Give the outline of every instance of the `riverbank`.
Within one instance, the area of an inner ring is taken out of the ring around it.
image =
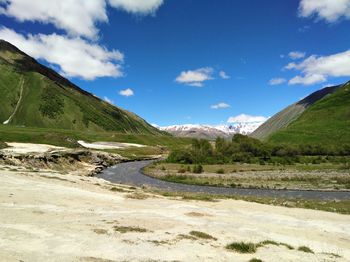
[[[350,239],[349,216],[319,211],[294,208],[278,207],[234,200],[222,200],[215,202],[184,200],[177,197],[164,197],[148,193],[141,189],[129,186],[113,184],[95,177],[86,177],[49,172],[28,172],[0,170],[0,260],[11,261],[148,261],[247,261],[255,257],[265,261],[346,261],[350,259],[350,250],[348,246]],[[255,253],[247,254],[227,249],[226,245],[236,242],[253,243],[257,244],[267,240],[264,244],[256,248]],[[303,251],[303,246],[308,247],[313,253]],[[206,234],[212,237],[202,237]],[[281,242],[287,245],[277,244]]]

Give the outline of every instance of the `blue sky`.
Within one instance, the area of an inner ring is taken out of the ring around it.
[[[350,19],[350,1],[338,0],[321,1],[309,0],[267,0],[235,0],[94,0],[88,1],[78,0],[73,3],[64,0],[40,1],[10,0],[0,2],[0,37],[13,43],[29,54],[62,73],[82,88],[104,99],[108,99],[118,106],[134,112],[148,121],[162,126],[188,123],[221,124],[241,114],[250,115],[243,121],[253,121],[255,116],[268,117],[310,93],[325,86],[347,82],[350,77]]]

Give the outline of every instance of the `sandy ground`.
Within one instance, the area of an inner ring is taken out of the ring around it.
[[[18,154],[40,153],[45,153],[49,151],[58,150],[63,150],[67,149],[63,147],[59,147],[45,144],[41,144],[21,143],[8,143],[10,142],[6,143],[9,147],[1,150],[1,151],[9,153]]]
[[[88,143],[81,140],[77,141],[80,145],[86,148],[93,149],[98,149],[102,150],[107,149],[122,149],[132,147],[145,147],[144,145],[132,143],[126,143],[108,142],[100,142]]]
[[[132,188],[113,185],[100,179],[45,172],[20,172],[0,167],[0,261],[157,261],[248,261],[253,257],[268,261],[350,261],[350,216],[311,210],[277,207],[241,201],[225,200],[218,202],[205,202],[170,199],[151,195],[145,199],[132,199],[137,195]],[[225,246],[233,241],[258,242],[267,239],[286,243],[295,247],[303,245],[315,250],[315,254],[306,253],[281,246],[267,246],[259,248],[255,254],[241,254],[226,250]],[[181,234],[187,235],[192,230],[202,231],[211,235],[218,240],[185,239]],[[141,227],[148,231],[143,233],[137,232],[120,233],[114,230],[115,226]],[[327,253],[334,253],[342,257],[338,258]],[[124,190],[130,192],[116,192]],[[109,190],[114,187],[114,191]]]

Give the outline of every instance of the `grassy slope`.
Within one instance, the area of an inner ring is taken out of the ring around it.
[[[307,144],[336,145],[350,144],[350,82],[349,82],[334,93],[325,97],[309,107],[297,120],[291,123],[288,127],[277,132],[269,137],[268,141],[273,143],[296,144]]]
[[[174,149],[188,145],[192,141],[189,139],[181,138],[177,138],[170,136],[163,136],[148,134],[139,134],[111,132],[102,132],[82,131],[59,129],[38,128],[28,127],[19,127],[7,125],[0,125],[0,142],[13,142],[36,143],[42,143],[60,146],[73,147],[77,146],[76,140],[84,140],[88,142],[102,141],[113,142],[123,142],[136,143],[154,146],[158,145],[160,146],[164,146],[170,149]]]
[[[285,128],[294,121],[298,119],[305,110],[313,104],[321,99],[326,96],[336,91],[340,86],[334,86],[332,87],[327,87],[317,91],[313,93],[301,100],[289,106],[283,110],[276,114],[268,120],[250,135],[250,136],[261,140],[265,140],[274,133]]]
[[[51,70],[39,64],[34,60],[22,53],[14,47],[4,42],[0,42],[0,101],[1,105],[0,112],[0,121],[1,123],[8,119],[13,112],[19,98],[20,90],[20,80],[24,78],[23,93],[23,97],[19,107],[10,124],[20,126],[54,128],[80,130],[85,130],[93,132],[104,131],[114,131],[124,133],[135,133],[159,135],[165,135],[165,133],[161,132],[134,114],[111,105],[92,95],[80,89]]]

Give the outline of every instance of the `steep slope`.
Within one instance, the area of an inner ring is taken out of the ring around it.
[[[6,41],[0,40],[0,123],[9,125],[52,128],[93,131],[114,131],[128,133],[161,134],[161,132],[134,114],[114,106],[104,101],[81,89],[54,71],[42,65]]]
[[[300,117],[306,109],[324,97],[336,91],[340,86],[335,86],[331,87],[327,87],[317,91],[308,96],[300,101],[289,106],[272,117],[263,124],[252,133],[251,132],[250,136],[258,139],[265,140],[270,136],[276,132],[287,127],[291,123]]]
[[[348,83],[336,89],[334,93],[328,95],[311,105],[300,117],[285,128],[271,135],[268,140],[273,143],[307,144],[317,144],[325,146],[330,145],[339,146],[350,145],[350,81]]]

